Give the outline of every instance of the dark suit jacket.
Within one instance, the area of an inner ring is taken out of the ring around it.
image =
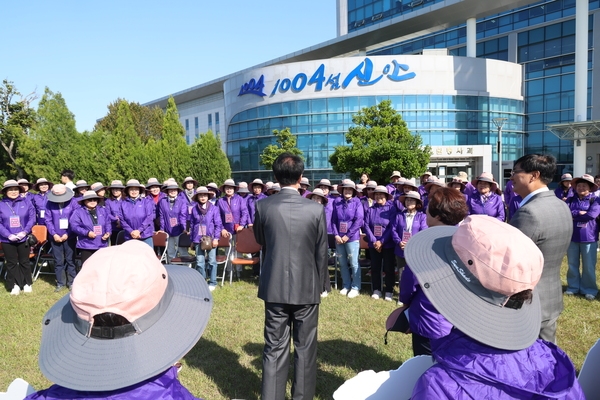
[[[571,213],[567,205],[561,200],[556,197],[553,191],[547,191],[536,194],[522,207],[518,209],[510,221],[511,225],[517,228],[527,236],[531,238],[541,251],[544,257],[544,266],[541,278],[536,287],[540,297],[542,312],[542,322],[558,317],[563,309],[562,287],[560,273],[561,264],[571,240],[573,226]]]
[[[323,277],[328,271],[327,225],[323,206],[301,196],[298,192],[283,188],[280,192],[256,203],[255,220],[253,228],[257,242],[263,246],[263,259],[259,281],[258,297],[266,302],[299,305],[320,303]]]

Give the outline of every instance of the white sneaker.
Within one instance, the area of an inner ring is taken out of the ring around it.
[[[354,298],[358,296],[360,295],[358,294],[360,294],[358,290],[352,289],[348,294],[348,298]]]
[[[340,289],[340,293],[342,296],[346,296],[348,293],[348,289],[344,288],[341,291]]]
[[[31,286],[26,284],[23,289],[23,292],[26,293],[30,293],[32,292],[32,288]]]
[[[404,305],[404,303],[402,301],[398,300],[397,305],[399,307],[403,307]]]
[[[216,286],[212,285],[209,285],[209,291],[212,292],[216,289]]]
[[[18,285],[17,287],[16,283],[13,287],[13,288],[10,293],[10,295],[15,295],[15,296],[20,294],[20,289]]]
[[[328,292],[327,291],[323,291],[320,295],[321,298],[324,298],[328,296]]]
[[[381,291],[377,290],[374,290],[374,291],[371,297],[374,299],[380,299],[382,294]]]
[[[384,300],[387,301],[392,301],[392,293],[388,292],[387,293],[386,291]]]

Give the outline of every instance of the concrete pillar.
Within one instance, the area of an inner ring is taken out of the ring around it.
[[[477,41],[476,32],[476,18],[469,18],[466,22],[466,43],[467,45],[466,49],[467,53],[467,57],[471,57],[476,58],[476,39]]]
[[[337,0],[336,4],[337,24],[337,37],[343,36],[348,33],[348,15],[347,0]]]
[[[587,75],[588,41],[588,0],[576,0],[576,25],[575,68],[575,99],[574,110],[575,122],[587,121]],[[585,170],[586,160],[586,150],[587,144],[585,139],[580,139],[574,141],[573,164],[573,171],[574,177],[580,176],[587,172]]]

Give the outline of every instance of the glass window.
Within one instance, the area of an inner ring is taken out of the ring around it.
[[[544,111],[560,110],[560,93],[552,93],[554,94],[549,94],[545,95],[545,100],[544,98],[545,106]],[[551,114],[556,114],[554,113],[548,113]]]
[[[310,104],[309,100],[301,100],[296,102],[296,112],[299,114],[306,114],[310,113]]]
[[[328,112],[342,112],[343,110],[343,99],[341,98],[328,98],[327,101]]]
[[[189,129],[189,119],[185,119],[185,130],[188,131]]]
[[[544,93],[544,80],[542,79],[536,79],[538,80],[534,80],[526,82],[526,94],[527,96],[531,96],[540,95]]]
[[[559,37],[558,39],[549,40],[545,42],[545,49],[544,56],[547,57],[552,57],[560,55],[562,53],[561,42],[562,41]]]
[[[275,104],[270,104],[269,107],[269,116],[273,117],[277,117],[282,115],[282,107],[281,103],[277,103]]]
[[[327,99],[314,99],[312,100],[311,101],[311,112],[314,113],[320,113],[327,112]]]
[[[557,77],[552,77],[544,79],[544,92],[547,93],[553,93],[560,92],[561,86],[561,77],[559,76],[555,76]]]
[[[541,96],[529,96],[526,101],[526,112],[529,113],[540,112],[544,111],[543,100],[543,95],[539,95]]]
[[[376,105],[376,100],[375,96],[364,96],[359,98],[360,106],[361,109],[365,107],[371,107]]]
[[[335,146],[346,145],[344,134],[340,133],[338,134],[329,134],[328,137],[328,147],[332,150]]]
[[[417,109],[429,109],[430,107],[430,96],[428,95],[418,95],[417,98]]]
[[[282,115],[288,115],[295,114],[296,104],[295,102],[291,101],[289,102],[285,102],[281,104],[282,106]]]
[[[359,106],[358,97],[347,97],[345,98],[344,99],[344,111],[349,112],[355,112],[359,111],[360,107]]]

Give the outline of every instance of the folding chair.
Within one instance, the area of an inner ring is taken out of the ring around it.
[[[33,261],[32,280],[35,281],[39,277],[40,273],[54,275],[54,272],[41,272],[42,267],[48,265],[47,260],[42,259],[45,253],[44,249],[47,248],[49,243],[47,237],[47,227],[44,225],[34,225],[32,228],[32,233],[38,241],[36,245],[30,248],[30,253],[29,258]]]
[[[158,258],[161,263],[167,263],[167,249],[169,236],[166,232],[160,231],[158,232],[154,232],[153,237],[153,246]]]
[[[360,246],[359,251],[359,270],[364,270],[369,271],[371,267],[371,260],[365,257],[361,258],[360,255],[361,251],[365,250],[365,251],[369,250],[368,242],[366,240],[366,235],[361,233],[359,241]],[[361,285],[367,284],[371,284],[371,280],[361,279]]]
[[[115,243],[117,245],[123,244],[125,241],[125,232],[126,231],[122,230],[120,231],[119,231],[116,238]]]
[[[233,268],[238,265],[242,266],[260,264],[262,256],[261,245],[256,242],[252,228],[244,228],[236,234],[235,245],[235,257],[231,261],[232,268],[231,269],[231,273],[233,273]],[[259,257],[246,258],[240,257],[240,254],[248,253],[247,254],[259,253]]]
[[[219,276],[217,272],[217,281],[221,277],[221,286],[223,286],[226,273],[227,269],[226,267],[232,251],[230,238],[228,237],[221,236],[217,248],[217,253],[216,257],[217,267],[217,271],[219,266],[222,265],[223,269],[222,275]],[[231,267],[230,272],[230,285],[232,284],[233,270]],[[219,254],[219,248],[223,250],[224,254]]]
[[[337,276],[338,266],[336,250],[336,244],[335,235],[331,234],[328,234],[328,253],[329,251],[328,267],[333,265],[334,274],[333,279],[329,281],[334,284],[334,289],[338,289],[337,280]]]
[[[176,257],[170,260],[169,264],[182,265],[186,265],[191,269],[196,260],[196,257],[189,255],[180,255],[180,257]],[[191,247],[192,243],[191,240],[190,235],[186,233],[182,233],[179,237],[179,242],[178,246],[187,248]]]

